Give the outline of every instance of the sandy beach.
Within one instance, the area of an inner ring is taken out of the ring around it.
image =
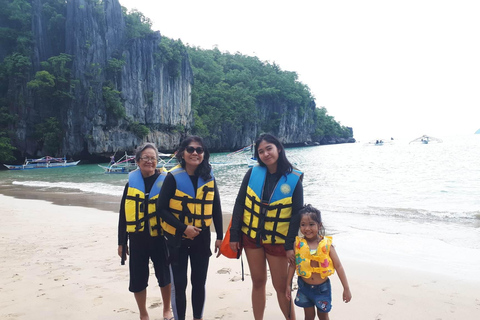
[[[60,205],[41,200],[30,200],[0,195],[0,210],[2,219],[0,233],[0,319],[114,319],[118,320],[139,319],[134,297],[128,290],[128,265],[122,266],[116,253],[117,243],[117,215],[114,211],[71,205],[66,200]],[[368,262],[358,260],[346,251],[342,253],[342,235],[337,250],[346,270],[353,296],[352,302],[346,304],[341,301],[342,287],[336,275],[332,277],[333,294],[334,298],[331,319],[372,319],[471,320],[480,319],[480,292],[478,279],[470,280],[461,277],[462,270],[452,270],[451,276],[437,273],[404,268],[386,263],[380,259]],[[250,298],[251,282],[247,265],[245,260],[245,281],[241,282],[241,268],[238,260],[211,257],[207,284],[207,299],[204,319],[253,319]],[[148,303],[151,319],[161,320],[161,301],[159,289],[152,274],[148,290]],[[282,319],[274,290],[269,280],[267,290],[267,305],[265,315],[267,320]],[[297,319],[303,319],[303,310],[296,306]],[[187,318],[191,318],[191,307],[188,305]]]

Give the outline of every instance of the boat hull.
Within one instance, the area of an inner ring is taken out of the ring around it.
[[[57,163],[34,163],[23,165],[12,165],[4,164],[4,166],[8,168],[10,170],[20,170],[41,169],[45,169],[62,168],[76,166],[80,161],[81,160],[73,162]]]

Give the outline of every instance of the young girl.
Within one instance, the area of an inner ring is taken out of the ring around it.
[[[295,304],[300,307],[304,308],[305,316],[305,320],[311,320],[315,319],[315,307],[316,307],[319,320],[329,320],[328,314],[331,309],[331,288],[329,276],[334,274],[335,269],[344,288],[343,297],[343,302],[349,302],[352,296],[349,287],[346,275],[343,267],[332,243],[332,238],[324,235],[326,233],[322,224],[320,211],[310,205],[306,205],[299,211],[300,225],[300,231],[304,237],[296,237],[294,248],[295,252],[295,265],[289,264],[286,295],[289,300],[291,299],[291,284],[296,269],[298,277],[298,291],[295,300]]]

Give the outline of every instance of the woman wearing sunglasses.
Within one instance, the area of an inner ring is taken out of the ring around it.
[[[162,220],[162,226],[167,242],[173,278],[173,300],[172,307],[176,320],[185,320],[186,306],[187,269],[189,258],[191,269],[192,303],[194,319],[202,319],[205,301],[205,288],[209,259],[212,254],[210,247],[211,237],[210,226],[213,222],[216,232],[215,253],[219,250],[223,238],[222,215],[219,193],[209,160],[209,153],[201,138],[197,136],[189,136],[182,142],[177,152],[176,157],[180,164],[169,172],[164,182],[158,202],[158,213]]]
[[[129,254],[130,283],[129,290],[133,293],[139,309],[141,319],[149,319],[146,303],[149,274],[149,260],[152,259],[156,277],[158,281],[163,301],[163,318],[169,320],[173,319],[170,308],[171,298],[171,281],[170,272],[167,260],[167,250],[165,241],[161,234],[160,222],[156,214],[156,202],[160,192],[161,184],[166,176],[157,169],[158,150],[153,143],[146,143],[137,149],[135,159],[139,168],[129,174],[128,182],[125,187],[120,208],[118,230],[118,252],[123,264]],[[129,238],[130,248],[126,245]]]
[[[299,229],[299,220],[295,217],[303,206],[303,190],[302,183],[303,173],[295,169],[286,157],[284,147],[277,138],[269,134],[263,134],[255,141],[255,156],[258,160],[258,165],[248,170],[244,178],[235,202],[230,237],[230,246],[233,251],[240,250],[240,242],[245,250],[252,280],[252,301],[254,320],[263,320],[266,301],[267,262],[269,267],[272,282],[276,292],[279,305],[286,319],[294,320],[295,316],[292,302],[287,299],[285,294],[287,277],[288,262],[294,263],[294,241]]]

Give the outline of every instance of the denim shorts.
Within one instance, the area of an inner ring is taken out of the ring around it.
[[[298,289],[297,294],[295,300],[295,305],[300,307],[305,308],[316,306],[319,312],[323,312],[326,313],[330,312],[332,306],[331,303],[331,286],[329,278],[324,283],[317,285],[311,285],[307,283],[300,277],[298,277]]]

